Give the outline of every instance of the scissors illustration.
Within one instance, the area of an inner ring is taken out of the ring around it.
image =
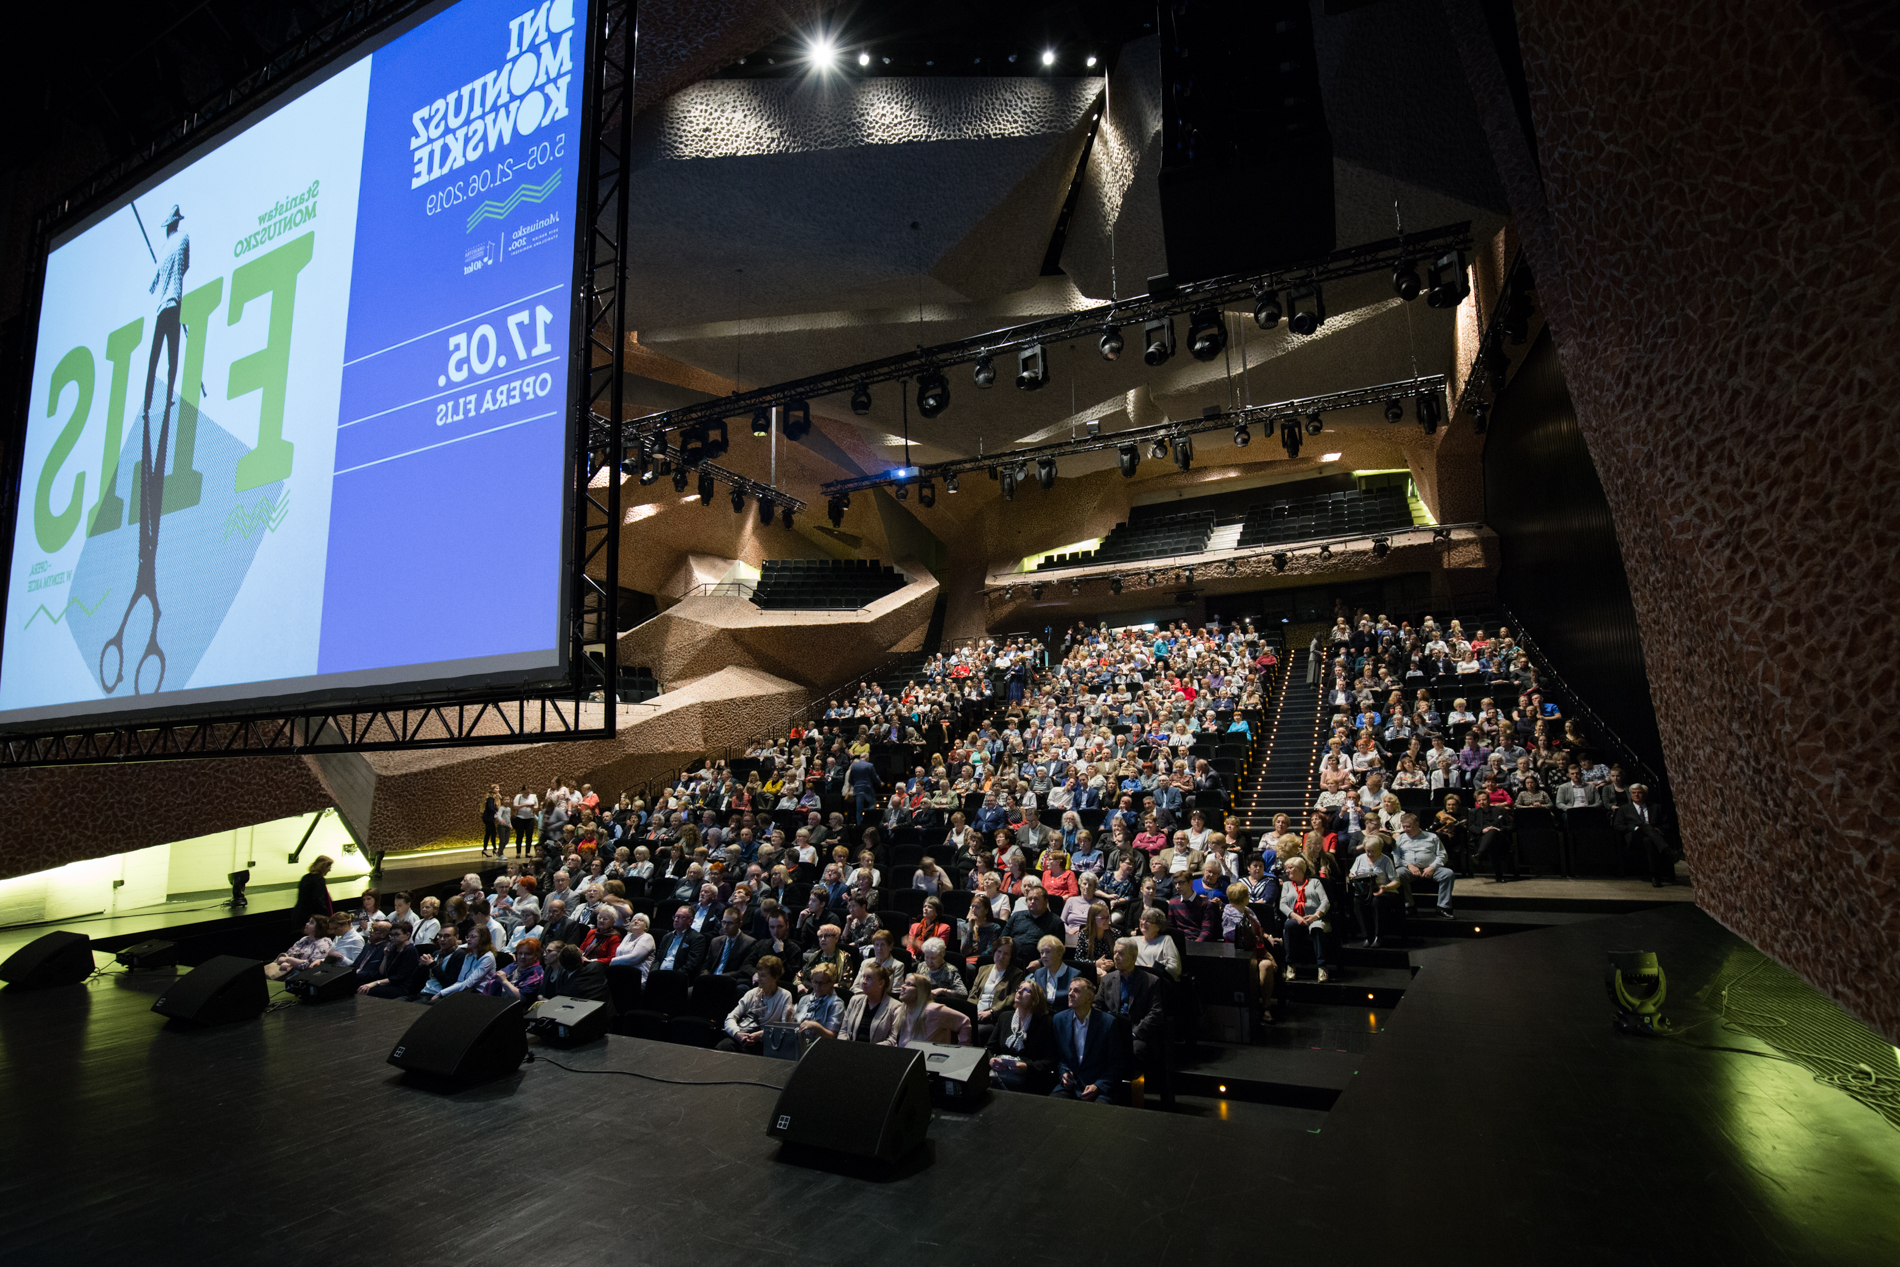
[[[169,402],[161,428],[156,462],[152,450],[148,415],[145,421],[141,450],[140,486],[139,561],[135,588],[116,634],[102,646],[99,665],[101,686],[109,695],[123,682],[124,639],[129,619],[142,597],[150,601],[152,619],[147,644],[136,665],[133,682],[135,695],[141,693],[139,682],[146,661],[156,659],[160,670],[152,692],[161,690],[167,662],[157,638],[161,612],[156,589],[155,563],[163,496],[164,468],[169,441]],[[106,660],[110,652],[115,658],[111,682],[106,681]]]

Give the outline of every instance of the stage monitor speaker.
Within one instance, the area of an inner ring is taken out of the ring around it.
[[[518,1069],[527,1056],[525,1007],[519,1000],[460,993],[437,1000],[416,1019],[392,1050],[388,1062],[416,1075],[466,1085],[504,1076]]]
[[[926,1044],[918,1048],[924,1055],[925,1068],[933,1098],[945,1107],[965,1111],[973,1110],[981,1104],[987,1093],[990,1081],[989,1054],[984,1047]]]
[[[57,931],[43,935],[19,949],[0,966],[0,980],[18,989],[33,989],[83,983],[93,972],[95,967],[89,937],[85,934]]]
[[[159,939],[148,939],[115,953],[115,961],[131,971],[145,971],[174,966],[178,963],[179,956],[176,942]]]
[[[263,961],[224,955],[214,957],[175,982],[153,1004],[153,1011],[170,1018],[202,1025],[219,1025],[257,1017],[265,1011],[270,1001]]]
[[[347,997],[353,993],[358,983],[353,965],[339,963],[322,963],[298,971],[285,978],[282,984],[287,992],[297,996],[305,1003],[319,1003]]]
[[[605,1037],[613,1011],[605,1001],[581,999],[569,996],[557,996],[540,1002],[533,1012],[530,1027],[536,1036],[546,1041],[567,1045],[578,1045]]]
[[[930,1118],[930,1095],[923,1051],[834,1039],[820,1039],[806,1052],[782,1090],[770,1119],[767,1134],[784,1142],[892,1162],[924,1142]]]

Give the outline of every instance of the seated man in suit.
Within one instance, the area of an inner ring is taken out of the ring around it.
[[[410,992],[409,985],[418,972],[419,952],[411,943],[409,926],[405,923],[390,924],[380,945],[365,952],[356,963],[355,972],[358,979],[357,994],[373,993],[380,997],[402,997]]]
[[[690,976],[698,974],[706,951],[706,939],[691,927],[691,908],[683,906],[674,911],[672,930],[659,942],[654,955],[655,967],[660,970],[680,971]]]
[[[1612,827],[1627,846],[1638,846],[1648,858],[1654,888],[1674,881],[1675,849],[1660,829],[1664,822],[1663,808],[1648,799],[1646,785],[1632,783],[1628,790],[1629,800],[1616,808],[1612,816]]]
[[[576,918],[570,918],[566,902],[558,897],[550,899],[547,905],[547,913],[543,923],[542,941],[544,946],[554,941],[577,944],[585,937],[588,927]]]
[[[1106,1103],[1111,1103],[1115,1088],[1122,1080],[1121,1048],[1114,1034],[1114,1018],[1093,1006],[1097,990],[1087,978],[1078,977],[1069,986],[1069,1012],[1054,1019],[1058,1082],[1051,1096]]]
[[[563,996],[590,1001],[606,1001],[609,997],[605,968],[603,964],[584,956],[579,945],[561,946],[553,965],[547,970],[541,992],[544,997],[551,998]]]
[[[802,946],[791,937],[791,918],[784,910],[773,910],[767,917],[766,923],[769,936],[756,939],[749,952],[755,968],[759,959],[768,954],[778,956],[786,968],[782,974],[786,988],[792,988],[792,972],[803,964],[804,952]]]
[[[1147,1075],[1149,1084],[1158,1090],[1165,1108],[1173,1103],[1172,1083],[1168,1076],[1166,1019],[1162,1003],[1160,982],[1154,973],[1138,966],[1139,938],[1123,937],[1116,942],[1113,969],[1102,977],[1095,1008],[1116,1017],[1121,1026],[1120,1038],[1131,1043],[1133,1062],[1132,1071]]]
[[[753,954],[756,940],[742,931],[740,911],[729,907],[721,916],[720,933],[712,938],[701,966],[703,973],[718,975],[729,975],[743,984],[749,984],[753,971]]]

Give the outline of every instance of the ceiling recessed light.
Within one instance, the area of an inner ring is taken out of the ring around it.
[[[1321,455],[1320,461],[1323,463],[1328,463],[1340,460],[1342,456],[1342,452],[1330,452]]]
[[[1045,50],[1041,56],[1041,61],[1044,66],[1049,66],[1053,65],[1056,59],[1056,53],[1052,50]]]

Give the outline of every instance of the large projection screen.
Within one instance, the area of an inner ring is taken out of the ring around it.
[[[584,0],[465,0],[424,10],[321,70],[48,243],[25,419],[16,421],[20,458],[0,660],[0,726],[236,711],[276,701],[412,697],[418,692],[559,681],[565,677],[575,279],[580,258],[587,20]]]

